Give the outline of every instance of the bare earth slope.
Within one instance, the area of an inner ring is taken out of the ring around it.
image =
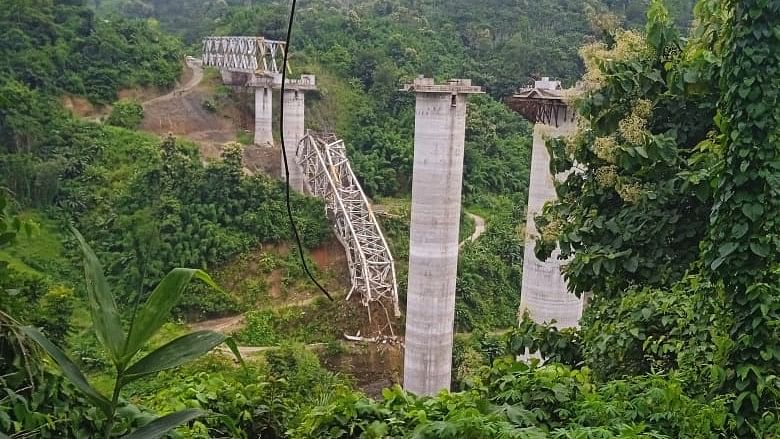
[[[165,95],[154,98],[143,103],[144,111],[144,118],[141,124],[142,130],[164,135],[169,133],[192,140],[199,144],[201,153],[204,158],[213,160],[219,157],[223,145],[236,140],[236,129],[231,120],[213,111],[209,111],[203,106],[203,102],[212,96],[209,84],[203,84],[203,70],[198,59],[187,58],[187,67],[193,72],[186,84]]]

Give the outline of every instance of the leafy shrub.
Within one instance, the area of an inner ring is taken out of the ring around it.
[[[32,385],[16,387],[8,382],[8,376],[0,376],[0,384],[4,389],[4,397],[0,402],[0,430],[9,434],[27,434],[34,430],[35,437],[43,439],[68,437],[79,438],[86,438],[96,431],[100,431],[103,425],[95,407],[72,385],[66,382],[63,377],[44,371],[36,371],[32,378]]]
[[[275,320],[277,316],[272,310],[262,310],[260,311],[251,311],[245,314],[246,327],[239,332],[236,337],[239,342],[249,344],[255,346],[269,346],[276,345],[281,340],[280,336],[275,329]]]
[[[480,201],[480,208],[491,213],[487,219],[487,230],[477,241],[465,244],[459,254],[455,315],[457,328],[461,331],[470,331],[476,328],[485,330],[515,326],[517,320],[516,311],[519,305],[523,251],[522,235],[517,233],[518,228],[522,221],[520,213],[525,209],[517,207],[526,204],[521,195],[511,196],[485,196]]]
[[[72,289],[62,286],[55,286],[48,289],[36,306],[36,316],[32,319],[32,323],[42,328],[49,339],[57,343],[63,343],[70,329],[72,312],[75,306],[75,299]]]
[[[212,411],[221,415],[198,420],[191,427],[179,429],[186,438],[207,438],[220,434],[240,438],[270,437],[277,438],[284,437],[287,430],[298,423],[298,419],[314,405],[328,402],[335,393],[350,392],[344,380],[321,368],[316,356],[300,347],[287,346],[278,350],[266,352],[266,362],[247,360],[245,367],[239,368],[225,356],[213,355],[201,359],[173,372],[164,372],[152,380],[130,389],[147,406],[161,412],[194,408]]]
[[[204,167],[194,146],[168,138],[159,147],[134,134],[109,132],[112,142],[105,154],[98,154],[97,160],[88,157],[87,171],[93,178],[70,183],[100,194],[85,214],[78,218],[82,229],[91,230],[111,272],[117,273],[119,287],[118,298],[121,303],[130,303],[141,282],[147,288],[154,287],[153,281],[175,266],[213,267],[226,263],[237,254],[247,251],[262,242],[271,242],[289,239],[291,235],[284,200],[284,188],[279,182],[263,176],[249,177],[243,175],[240,148],[226,149],[222,161]],[[331,233],[321,200],[293,193],[292,199],[294,215],[305,246],[316,246]],[[240,305],[221,294],[201,291],[205,294],[190,293],[178,310],[178,314],[202,317],[229,313],[240,309]],[[127,156],[111,159],[124,152],[113,143],[119,135],[128,135],[128,145],[138,145],[126,152]],[[114,174],[105,170],[117,165],[130,175],[120,181],[112,181]],[[149,187],[160,188],[151,193]],[[106,192],[103,186],[114,187]],[[105,221],[113,216],[117,221]]]
[[[434,397],[417,397],[397,387],[383,391],[383,399],[377,402],[351,393],[341,393],[332,402],[312,409],[292,432],[292,438],[476,438],[493,437],[514,438],[643,437],[666,438],[718,438],[723,432],[727,419],[724,399],[714,399],[707,403],[699,402],[683,394],[679,380],[673,377],[652,376],[613,382],[601,387],[593,382],[588,369],[575,370],[559,365],[536,367],[508,359],[497,361],[493,368],[485,368],[481,378],[469,391],[458,393],[443,392]]]
[[[537,353],[547,362],[564,364],[570,367],[575,367],[581,365],[583,361],[581,335],[579,329],[573,328],[557,329],[553,324],[537,324],[525,313],[518,327],[513,329],[509,335],[509,350],[516,355],[532,354]]]
[[[596,373],[601,380],[613,379],[653,372],[664,373],[676,370],[685,377],[686,391],[705,392],[712,386],[711,373],[717,376],[729,346],[728,329],[731,321],[725,308],[725,298],[722,290],[699,276],[689,276],[668,291],[650,288],[633,291],[618,301],[595,298],[590,304],[583,317],[582,325],[583,353],[586,362]]]
[[[478,329],[469,334],[460,334],[455,337],[453,349],[453,385],[458,389],[462,389],[481,372],[483,367],[492,365],[493,361],[499,358],[510,354],[508,339],[508,335],[503,333],[487,333]]]
[[[183,295],[179,303],[174,307],[173,311],[174,315],[181,316],[187,321],[195,321],[235,314],[243,309],[237,300],[235,295],[223,290],[214,289],[204,285],[197,284],[186,290]]]
[[[699,255],[699,244],[705,233],[713,200],[712,190],[721,158],[710,134],[717,129],[713,123],[717,100],[717,60],[702,28],[701,40],[687,46],[665,14],[662,3],[653,1],[646,36],[630,31],[616,31],[609,39],[609,44],[596,43],[585,47],[582,52],[587,71],[585,78],[586,87],[577,100],[577,110],[583,120],[575,134],[548,142],[552,173],[568,172],[577,163],[578,172],[570,172],[556,188],[558,200],[548,204],[536,222],[544,237],[535,248],[539,257],[548,257],[557,244],[564,259],[572,257],[565,267],[569,288],[578,294],[590,292],[598,296],[618,296],[630,286],[668,287],[680,280]]]
[[[238,142],[243,145],[249,145],[253,144],[254,139],[253,137],[253,133],[247,130],[241,130],[237,132],[236,137]]]
[[[41,317],[36,315],[36,304],[45,296],[49,286],[45,277],[39,273],[27,271],[21,271],[8,266],[7,263],[3,263],[3,271],[0,276],[0,309],[22,322],[29,322],[36,318]]]
[[[120,100],[114,104],[111,112],[106,121],[107,124],[128,129],[134,129],[138,127],[143,119],[144,115],[144,111],[142,105],[136,101],[124,100]]]
[[[343,310],[337,303],[324,300],[311,307],[288,307],[276,310],[262,310],[250,311],[245,314],[246,326],[235,334],[236,339],[242,343],[255,346],[273,346],[289,342],[305,343],[326,342],[332,341],[340,337],[339,329],[332,323],[340,318],[344,319]]]
[[[383,401],[376,402],[353,393],[339,394],[330,404],[314,408],[291,434],[291,438],[412,438],[467,438],[494,437],[520,438],[520,431],[512,426],[502,414],[491,414],[485,411],[484,407],[474,393],[452,395],[444,393],[435,398],[421,398],[405,392],[398,386],[383,391]],[[545,437],[540,430],[526,430],[524,438]]]
[[[26,324],[33,324],[41,327],[45,334],[59,343],[63,342],[71,327],[71,317],[75,304],[75,299],[72,289],[53,283],[45,276],[37,272],[24,270],[5,266],[0,268],[0,311],[13,316],[17,320]],[[0,261],[0,265],[5,265],[4,261]]]

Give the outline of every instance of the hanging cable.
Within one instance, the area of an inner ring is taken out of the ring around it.
[[[282,68],[280,110],[281,115],[279,121],[279,127],[281,135],[281,145],[284,165],[286,188],[286,207],[290,224],[297,246],[301,262],[306,273],[311,280],[327,298],[333,301],[332,297],[326,289],[319,283],[311,272],[305,259],[303,248],[299,233],[293,217],[291,203],[290,174],[287,154],[285,146],[284,125],[284,98],[286,82],[286,77],[292,29],[296,6],[296,0],[292,0],[285,43]]]

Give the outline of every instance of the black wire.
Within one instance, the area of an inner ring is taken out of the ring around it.
[[[333,301],[332,297],[326,289],[315,279],[308,266],[305,259],[303,248],[298,230],[293,217],[291,205],[290,175],[287,155],[284,141],[284,101],[285,85],[289,51],[296,4],[296,0],[292,0],[287,32],[285,40],[285,44],[282,68],[280,110],[281,115],[279,125],[281,136],[281,145],[285,171],[286,193],[286,206],[289,220],[297,245],[300,258],[305,272],[311,280],[327,298]]]

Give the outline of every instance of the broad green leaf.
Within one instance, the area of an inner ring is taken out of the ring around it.
[[[751,242],[750,247],[751,251],[758,256],[763,257],[767,257],[769,253],[770,249],[769,245],[765,243],[755,242]]]
[[[711,269],[714,270],[718,269],[718,267],[722,265],[722,264],[725,260],[725,257],[719,257],[713,261],[710,265]]]
[[[127,383],[146,375],[173,368],[198,358],[226,340],[226,336],[217,332],[205,330],[191,333],[175,339],[150,353],[128,368],[123,375],[123,382]]]
[[[743,237],[747,232],[749,228],[748,224],[744,222],[738,222],[732,226],[732,230],[733,236],[734,238],[739,239]]]
[[[65,376],[101,410],[108,415],[111,410],[111,402],[103,396],[89,384],[87,380],[80,370],[66,354],[43,335],[38,329],[28,326],[20,328],[23,333],[41,346],[58,365]]]
[[[764,212],[764,208],[761,204],[757,203],[746,203],[742,205],[742,213],[746,216],[752,221],[754,222],[758,220]]]
[[[197,409],[190,409],[172,413],[156,419],[131,433],[122,437],[122,439],[158,439],[174,428],[192,420],[207,414],[205,411]]]
[[[226,344],[237,359],[241,365],[245,365],[244,361],[237,344],[234,338],[232,337],[227,337],[224,342]]]
[[[196,269],[176,268],[167,274],[154,290],[146,302],[138,312],[132,324],[122,359],[123,364],[129,361],[139,351],[167,320],[171,310],[178,301],[190,281],[194,277],[217,289],[219,289],[212,279],[205,272]]]
[[[622,264],[624,269],[630,273],[635,273],[638,267],[638,258],[636,255],[624,260]]]
[[[729,255],[735,251],[739,246],[740,245],[736,242],[725,242],[719,246],[719,254],[721,257],[725,257]]]
[[[102,266],[91,248],[80,233],[71,225],[71,231],[77,239],[84,255],[86,283],[91,315],[96,334],[99,340],[108,351],[115,364],[119,364],[125,339],[115,301],[104,276]]]

